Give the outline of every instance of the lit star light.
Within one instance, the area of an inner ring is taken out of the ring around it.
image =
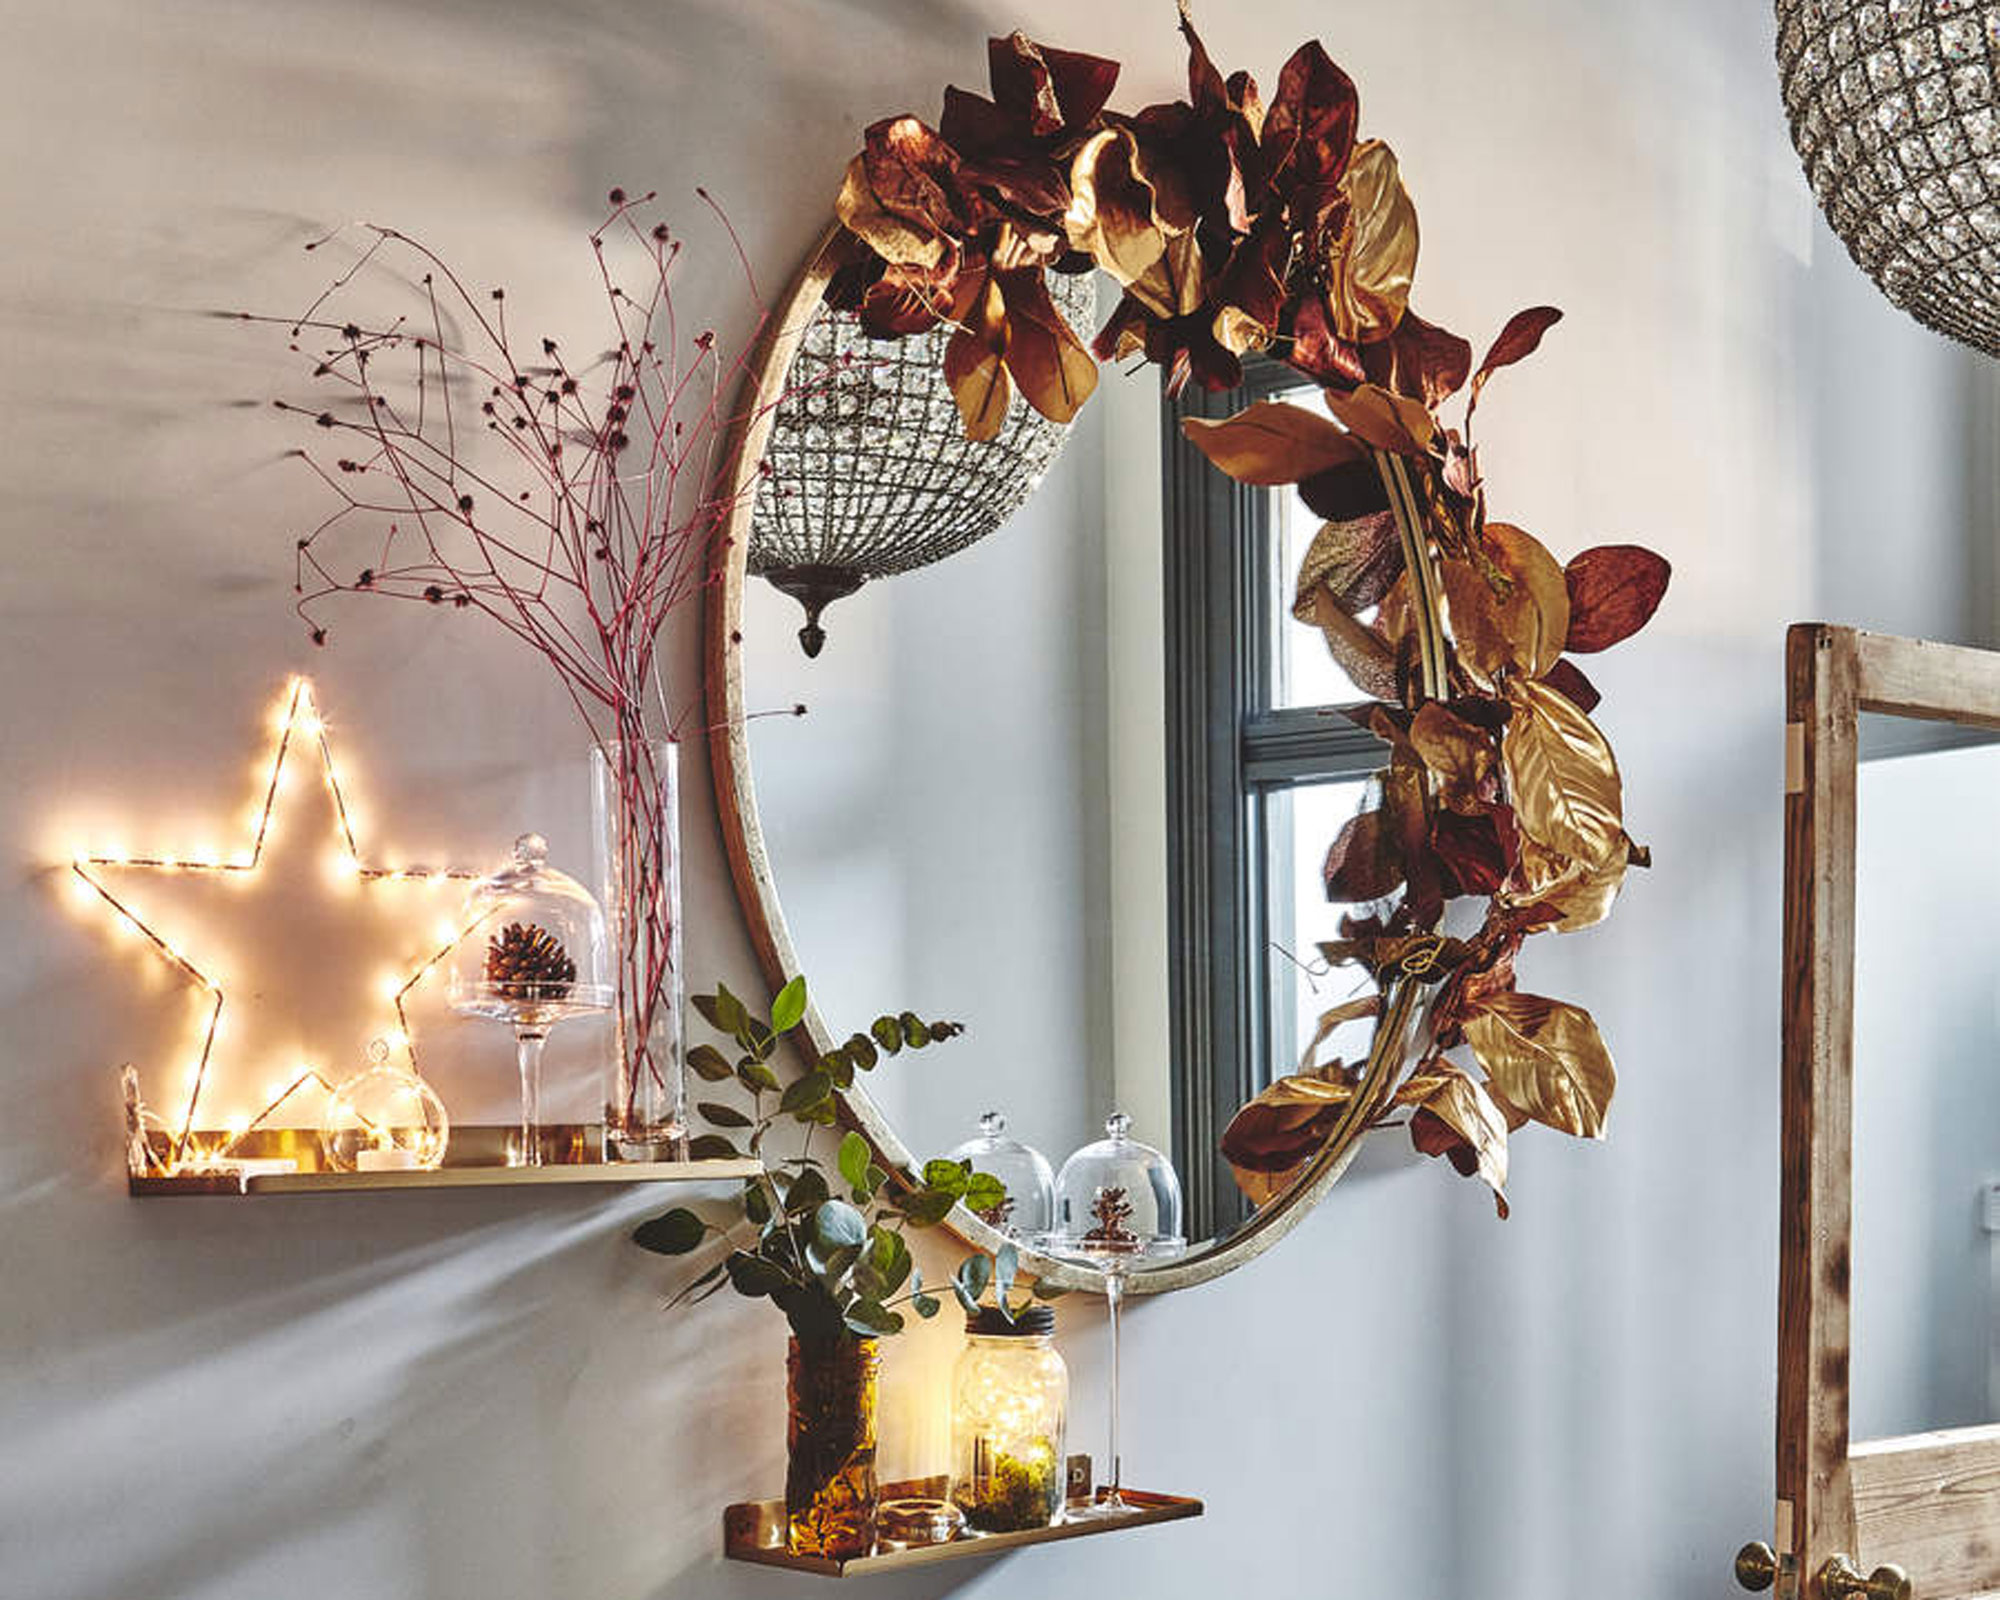
[[[198,1016],[185,1067],[166,1076],[173,1142],[168,1164],[228,1156],[235,1142],[309,1084],[325,1089],[359,1070],[369,1041],[382,1036],[413,1058],[404,998],[458,941],[463,874],[365,865],[309,681],[295,677],[275,709],[276,745],[245,844],[233,857],[84,855],[71,864],[78,880],[190,986]],[[193,1144],[198,1118],[227,1132],[223,1142],[204,1152]],[[314,751],[320,782],[307,782],[293,755]]]

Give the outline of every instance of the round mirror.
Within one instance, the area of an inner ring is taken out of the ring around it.
[[[1324,708],[1363,697],[1330,665],[1315,630],[1285,626],[1299,546],[1282,491],[1247,491],[1163,451],[1157,378],[1106,367],[1096,395],[1067,429],[1036,416],[1016,394],[991,441],[968,442],[936,352],[871,341],[823,302],[839,248],[830,234],[771,317],[738,423],[728,481],[740,486],[709,594],[708,666],[713,778],[739,896],[770,983],[808,975],[811,1039],[826,1050],[886,1010],[955,1020],[968,1030],[945,1050],[883,1062],[844,1096],[844,1114],[897,1169],[965,1152],[984,1170],[1047,1171],[1118,1124],[1171,1158],[1186,1192],[1186,1248],[1132,1273],[1134,1293],[1203,1282],[1267,1247],[1342,1174],[1365,1131],[1361,1095],[1276,1109],[1291,1150],[1245,1168],[1220,1154],[1232,1112],[1326,1039],[1318,1023],[1342,998],[1310,956],[1325,919],[1315,866],[1359,801],[1378,748]],[[988,1250],[1012,1230],[1038,1275],[1087,1286],[1094,1272],[1036,1255],[1014,1216],[960,1213],[952,1226]],[[1209,524],[1164,525],[1163,476],[1183,469]],[[1056,287],[1057,302],[1087,341],[1096,322],[1088,279]],[[1214,694],[1255,682],[1261,704],[1215,707]],[[1344,735],[1332,766],[1314,739],[1335,721]],[[1263,395],[1303,381],[1272,375]],[[1357,1054],[1373,1024],[1356,1016]],[[1254,722],[1256,749],[1234,742]]]

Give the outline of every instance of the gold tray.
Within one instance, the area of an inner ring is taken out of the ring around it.
[[[1205,1508],[1200,1499],[1128,1489],[1121,1491],[1131,1508],[1129,1514],[1009,1533],[985,1534],[968,1531],[950,1542],[889,1549],[845,1560],[791,1554],[786,1547],[787,1519],[782,1498],[732,1504],[724,1510],[724,1554],[731,1559],[839,1578],[855,1577],[954,1560],[1001,1555],[1013,1549],[1202,1516]],[[880,1498],[942,1497],[946,1486],[941,1477],[882,1484]]]
[[[128,1192],[134,1196],[333,1194],[377,1191],[727,1181],[758,1176],[763,1166],[754,1159],[685,1162],[611,1162],[587,1158],[603,1147],[601,1126],[567,1123],[543,1128],[544,1166],[508,1165],[509,1144],[517,1141],[517,1129],[496,1124],[453,1127],[445,1165],[436,1169],[347,1173],[321,1168],[322,1153],[316,1129],[255,1129],[240,1139],[232,1152],[246,1159],[293,1158],[297,1172],[248,1174],[215,1171],[174,1176],[128,1175]],[[206,1143],[220,1136],[196,1134]]]

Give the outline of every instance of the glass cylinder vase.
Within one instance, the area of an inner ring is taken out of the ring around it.
[[[791,1339],[788,1351],[788,1457],[786,1487],[788,1546],[792,1553],[844,1560],[869,1555],[875,1543],[878,1488],[875,1466],[880,1355],[877,1340],[838,1335],[808,1340]]]
[[[685,1151],[685,1102],[682,1051],[683,988],[677,744],[670,740],[641,739],[600,743],[591,756],[600,900],[609,923],[615,998],[614,1064],[605,1112],[607,1159],[646,1161],[678,1159]]]

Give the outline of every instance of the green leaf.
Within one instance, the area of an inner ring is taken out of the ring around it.
[[[880,1278],[886,1292],[893,1292],[909,1279],[914,1269],[914,1262],[907,1244],[899,1232],[892,1229],[876,1226],[869,1230],[866,1263]]]
[[[967,1312],[976,1311],[980,1298],[992,1280],[994,1262],[986,1255],[971,1255],[960,1262],[953,1279],[954,1291]]]
[[[830,1199],[819,1206],[814,1218],[814,1228],[817,1235],[829,1248],[863,1245],[867,1238],[867,1226],[861,1213],[851,1205],[836,1199]]]
[[[870,1029],[873,1039],[891,1056],[898,1054],[903,1046],[903,1031],[897,1018],[884,1015],[876,1019]]]
[[[947,1191],[925,1188],[912,1193],[901,1201],[900,1209],[914,1226],[927,1227],[940,1224],[957,1203],[957,1197]]]
[[[865,1187],[871,1197],[880,1191],[883,1185],[888,1182],[889,1174],[881,1167],[871,1162],[867,1169]]]
[[[715,1016],[712,1020],[726,1032],[740,1036],[749,1031],[752,1019],[747,1007],[723,985],[718,983],[714,1003]]]
[[[1048,1279],[1037,1279],[1032,1286],[1032,1296],[1036,1301],[1050,1302],[1068,1295],[1072,1291],[1066,1286],[1060,1285]]]
[[[791,1283],[789,1275],[781,1268],[761,1256],[739,1251],[728,1257],[726,1264],[730,1280],[739,1293],[749,1297],[767,1296]]]
[[[850,1088],[854,1080],[855,1072],[852,1060],[844,1049],[836,1049],[820,1057],[817,1065],[820,1070],[826,1072],[836,1087],[843,1089]]]
[[[942,1308],[942,1302],[927,1293],[918,1293],[913,1295],[909,1303],[921,1318],[928,1320],[936,1316]]]
[[[1007,1299],[1013,1287],[1018,1268],[1018,1248],[1011,1242],[1004,1245],[994,1254],[992,1271],[997,1301],[1005,1312]]]
[[[718,1082],[728,1080],[732,1075],[732,1070],[723,1054],[711,1044],[701,1044],[693,1047],[687,1052],[686,1065],[705,1082]]]
[[[879,1056],[872,1040],[866,1034],[854,1033],[842,1048],[860,1071],[870,1071],[878,1064]]]
[[[774,1092],[780,1089],[780,1082],[770,1067],[753,1056],[745,1056],[736,1064],[735,1075],[744,1086],[755,1092],[761,1091]]]
[[[742,1159],[742,1152],[729,1138],[716,1134],[697,1135],[690,1140],[688,1148],[689,1160],[696,1161]]]
[[[919,1049],[926,1047],[931,1041],[930,1030],[914,1012],[904,1011],[896,1020],[905,1044],[912,1048]]]
[[[816,1069],[801,1076],[785,1088],[779,1106],[780,1113],[801,1114],[829,1100],[832,1092],[831,1078],[824,1072]]]
[[[632,1239],[642,1248],[661,1255],[677,1256],[689,1253],[699,1246],[709,1231],[707,1225],[692,1211],[685,1208],[676,1208],[641,1224],[633,1232]]]
[[[970,1176],[968,1164],[943,1158],[935,1158],[926,1162],[922,1175],[925,1187],[947,1192],[958,1198],[965,1194]]]
[[[793,1180],[786,1194],[785,1204],[788,1214],[799,1215],[814,1211],[830,1197],[826,1178],[815,1168],[803,1171]]]
[[[797,1026],[803,1018],[807,1004],[807,987],[805,977],[801,974],[795,976],[785,984],[773,1001],[771,1011],[771,1026],[776,1033],[782,1034]]]
[[[838,1108],[830,1095],[829,1097],[804,1112],[798,1114],[797,1120],[824,1127],[834,1126],[839,1120]]]
[[[697,1102],[696,1111],[714,1126],[735,1129],[748,1128],[754,1125],[752,1118],[737,1108],[718,1102]]]
[[[722,1013],[717,996],[709,994],[696,994],[689,997],[694,1008],[711,1027],[723,1033],[733,1033],[734,1030],[726,1026],[722,1019]]]
[[[1007,1194],[1004,1184],[992,1174],[974,1172],[967,1178],[961,1198],[969,1209],[977,1213],[990,1212],[1005,1204]]]
[[[866,1179],[870,1164],[871,1150],[865,1138],[857,1132],[850,1131],[842,1138],[837,1157],[837,1168],[852,1190],[866,1195],[873,1192]]]
[[[876,1300],[862,1299],[844,1313],[844,1320],[849,1329],[865,1337],[892,1335],[901,1331],[905,1321],[899,1313],[886,1309]]]
[[[761,1180],[746,1180],[742,1196],[743,1210],[749,1221],[761,1227],[772,1219],[772,1209],[769,1194]]]

